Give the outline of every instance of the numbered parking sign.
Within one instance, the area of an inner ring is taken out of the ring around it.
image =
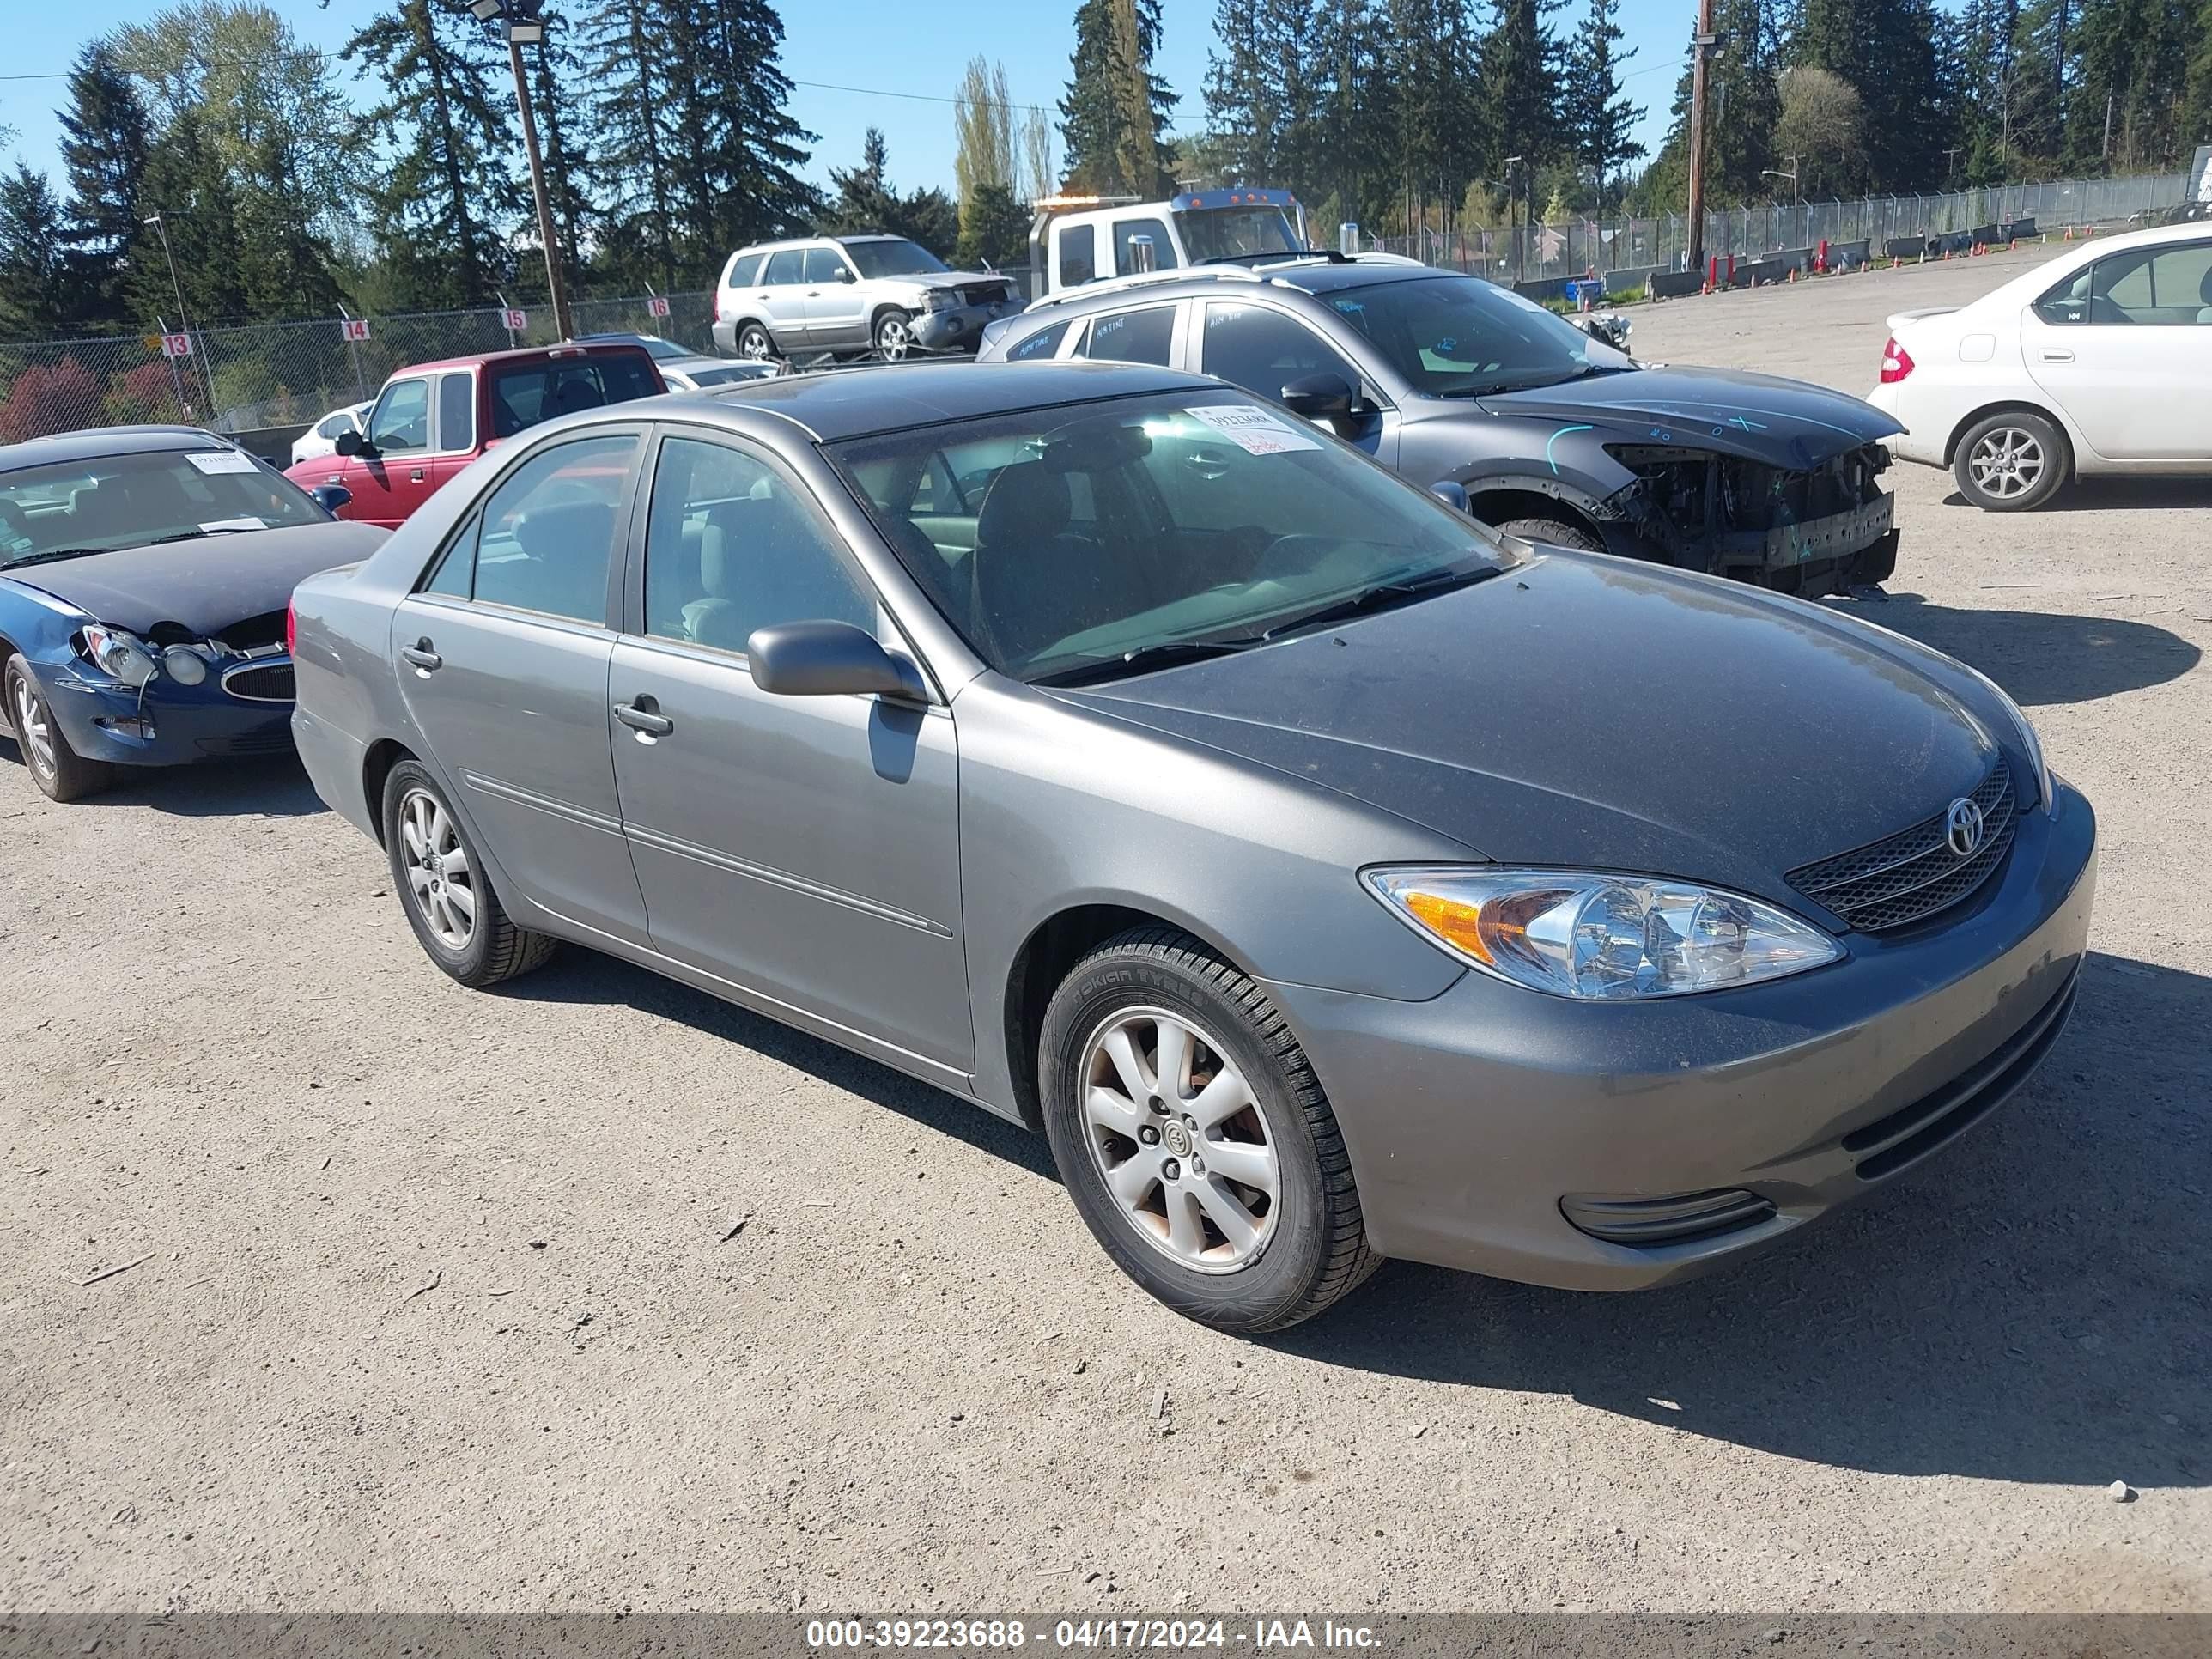
[[[190,357],[192,354],[192,343],[189,333],[171,333],[161,336],[161,349],[164,356],[169,358]]]
[[[649,315],[657,319],[664,319],[670,315],[670,302],[666,297],[655,295],[648,297],[647,307]]]
[[[510,332],[520,333],[526,331],[528,321],[526,310],[520,308],[507,308],[503,314],[504,326]]]
[[[345,319],[341,321],[342,338],[349,342],[366,342],[371,338],[369,322],[364,319]]]

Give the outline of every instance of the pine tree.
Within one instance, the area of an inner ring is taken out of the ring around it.
[[[1160,0],[1082,0],[1075,14],[1076,43],[1066,93],[1060,106],[1068,188],[1100,193],[1164,194],[1173,188],[1165,135],[1176,95],[1150,68],[1161,36]],[[1133,176],[1129,167],[1146,166],[1149,151],[1150,173]]]
[[[2065,158],[2070,171],[2139,171],[2185,165],[2191,152],[2174,117],[2185,91],[2190,53],[2199,23],[2197,10],[2212,10],[2182,0],[2101,0],[2081,9],[2073,37],[2080,90],[2068,127]]]
[[[508,159],[515,149],[506,103],[495,88],[498,67],[483,28],[447,9],[447,0],[397,0],[392,10],[375,15],[348,44],[342,55],[376,70],[385,82],[386,99],[363,118],[368,131],[398,134],[398,151],[384,177],[368,188],[378,239],[399,297],[410,304],[459,306],[488,301],[508,278],[513,263],[505,234],[519,220],[521,196]]]
[[[142,231],[139,197],[151,144],[148,117],[130,78],[105,40],[95,40],[83,48],[68,80],[68,106],[58,114],[63,135],[60,150],[70,194],[65,240],[70,257],[74,309],[81,324],[121,325],[121,284],[124,264]]]
[[[1576,35],[1565,92],[1565,115],[1573,150],[1581,161],[1594,169],[1598,212],[1605,213],[1613,203],[1608,184],[1624,165],[1645,155],[1645,147],[1631,135],[1646,112],[1623,94],[1621,64],[1636,53],[1617,50],[1624,33],[1615,19],[1615,0],[1590,0],[1589,10]]]
[[[572,42],[573,27],[558,14],[544,16],[545,35],[528,64],[528,82],[538,135],[548,204],[560,247],[564,283],[572,294],[581,285],[585,249],[600,213],[592,194],[596,175],[579,112],[585,75],[581,60]],[[520,287],[534,294],[544,260],[523,261]]]
[[[665,289],[677,286],[678,253],[673,157],[666,134],[676,100],[670,87],[678,67],[671,64],[654,0],[606,0],[585,16],[584,48],[599,94],[592,110],[596,149],[606,185],[607,263],[624,276],[647,273]]]
[[[40,339],[63,332],[70,321],[68,264],[64,252],[64,216],[62,206],[45,176],[19,163],[12,173],[0,177],[0,334],[21,339]]]
[[[1492,153],[1499,157],[1516,155],[1531,169],[1557,153],[1565,136],[1563,112],[1554,94],[1561,55],[1557,39],[1543,21],[1547,13],[1556,9],[1560,0],[1498,0],[1496,22],[1482,42],[1480,87]]]
[[[792,83],[780,66],[783,26],[769,0],[663,0],[670,18],[689,17],[696,29],[694,109],[703,131],[703,174],[686,190],[695,207],[687,228],[695,252],[694,276],[702,278],[738,246],[761,238],[789,234],[805,226],[820,207],[818,194],[799,177],[817,136],[799,126],[787,114]]]
[[[1936,123],[1944,100],[1937,70],[1934,10],[1927,0],[1806,0],[1787,55],[1790,64],[1829,70],[1857,90],[1863,106],[1868,185],[1880,190],[1902,190],[1927,185],[1941,177],[1944,133]]]
[[[179,287],[193,326],[246,319],[252,307],[240,275],[244,261],[238,197],[201,113],[189,108],[173,118],[150,151],[139,195],[142,212],[161,218],[161,234],[149,228],[136,246],[124,282],[125,314],[141,327],[164,321],[173,329],[181,327],[175,293]]]

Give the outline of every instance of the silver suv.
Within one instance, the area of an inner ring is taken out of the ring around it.
[[[986,323],[1018,312],[1024,301],[1006,276],[952,270],[928,251],[902,236],[872,234],[817,238],[757,245],[733,253],[718,283],[714,339],[723,353],[744,357],[789,356],[804,352],[877,353],[887,358],[902,358],[913,346],[933,350],[972,349]]]

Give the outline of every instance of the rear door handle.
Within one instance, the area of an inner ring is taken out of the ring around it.
[[[674,731],[674,721],[659,713],[654,700],[648,696],[642,696],[630,703],[618,703],[613,706],[613,712],[617,720],[638,732],[641,738],[656,738],[670,735]]]
[[[403,648],[401,654],[405,660],[424,674],[434,672],[442,666],[442,657],[433,648],[431,641],[426,636],[418,640],[416,645]]]
[[[2059,348],[2044,348],[2039,349],[2038,355],[2039,361],[2056,363],[2074,362],[2075,355],[2072,349]]]

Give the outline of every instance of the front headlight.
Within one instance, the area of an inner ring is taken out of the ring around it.
[[[82,630],[86,656],[94,665],[113,678],[132,687],[143,686],[155,677],[158,668],[154,655],[144,643],[125,630],[96,623],[87,625]]]
[[[1802,921],[1759,901],[1686,883],[1600,872],[1461,866],[1370,868],[1363,878],[1375,895],[1407,924],[1473,968],[1534,990],[1583,1000],[1625,1000],[1677,995],[1775,979],[1835,962],[1844,953],[1833,939]]]
[[[926,312],[936,312],[953,308],[958,302],[958,295],[951,290],[940,289],[929,289],[921,295],[921,308]]]

